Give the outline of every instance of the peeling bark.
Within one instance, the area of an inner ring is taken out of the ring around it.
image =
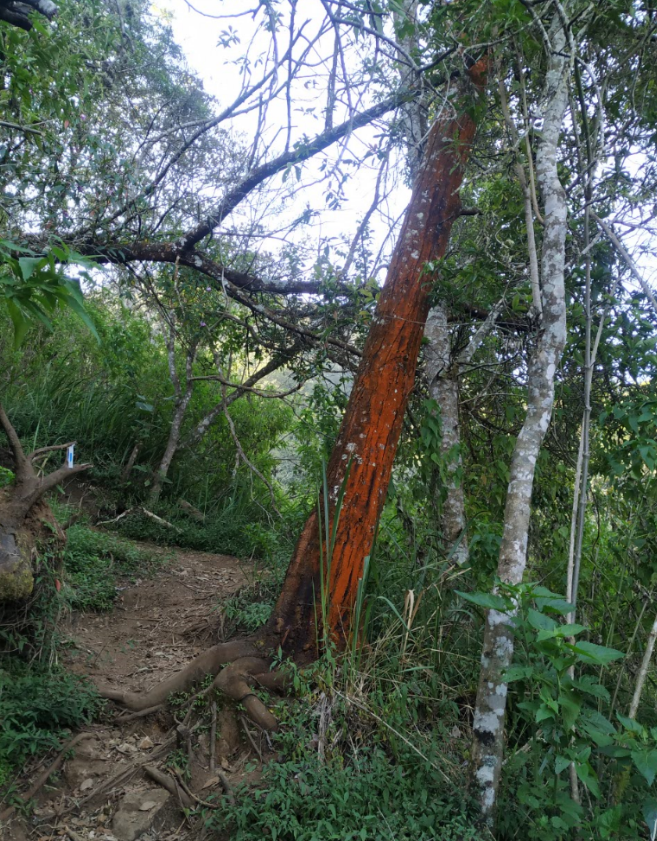
[[[328,587],[330,633],[339,646],[349,637],[352,609],[366,556],[370,553],[380,513],[384,503],[408,398],[413,386],[418,355],[428,311],[431,274],[427,265],[444,255],[453,223],[460,213],[459,189],[476,128],[471,101],[472,93],[481,97],[488,63],[484,58],[467,71],[472,84],[468,98],[461,97],[450,106],[456,110],[438,119],[429,133],[424,158],[378,303],[342,425],[327,470],[331,515],[349,463],[351,467],[346,484],[343,508],[338,525]],[[302,532],[269,626],[287,652],[314,651],[316,641],[315,600],[320,594],[319,563],[320,548],[317,515],[313,512]]]
[[[537,151],[537,178],[543,202],[545,223],[541,257],[542,317],[535,349],[528,365],[527,414],[516,444],[511,466],[497,576],[501,581],[513,585],[521,582],[525,570],[532,489],[537,458],[550,421],[553,407],[555,373],[566,341],[566,316],[564,274],[567,216],[566,195],[558,177],[557,156],[559,137],[568,100],[566,80],[570,57],[565,54],[566,37],[555,11],[550,30],[552,48],[548,61],[541,138]],[[490,825],[493,821],[502,765],[507,687],[503,674],[511,664],[514,649],[511,616],[491,609],[486,616],[480,676],[473,727],[472,775],[477,786],[482,818]]]

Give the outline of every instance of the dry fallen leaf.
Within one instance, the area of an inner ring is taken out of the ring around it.
[[[140,805],[139,810],[142,811],[148,811],[155,807],[158,804],[154,801],[145,801]]]
[[[86,791],[93,787],[94,783],[93,779],[91,778],[86,778],[82,783],[80,787],[81,791]]]

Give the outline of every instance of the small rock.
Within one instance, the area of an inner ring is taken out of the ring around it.
[[[149,749],[153,747],[153,743],[150,737],[146,736],[140,741],[138,745],[139,749],[144,750]]]
[[[135,745],[128,742],[123,743],[116,746],[116,750],[123,754],[127,754],[136,752],[136,748]]]
[[[134,791],[127,794],[121,800],[112,822],[112,831],[118,841],[134,841],[141,835],[151,829],[167,804],[171,799],[171,794],[158,788],[145,792]]]
[[[93,787],[94,783],[93,779],[91,778],[86,778],[82,783],[80,787],[81,791],[86,791]]]

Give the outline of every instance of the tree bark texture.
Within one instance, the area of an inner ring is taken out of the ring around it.
[[[537,150],[537,177],[544,207],[544,231],[541,256],[542,316],[536,345],[528,366],[527,414],[514,450],[506,501],[503,536],[499,554],[498,577],[502,582],[514,585],[522,581],[526,565],[531,500],[536,461],[551,418],[554,400],[555,374],[566,341],[566,315],[564,277],[567,213],[566,196],[558,176],[557,155],[560,132],[568,100],[567,77],[569,58],[566,54],[566,38],[556,11],[550,29],[552,48],[548,61],[541,137]],[[492,609],[486,616],[480,676],[473,726],[472,772],[477,785],[483,819],[490,825],[493,821],[502,765],[507,687],[503,674],[511,664],[514,646],[510,615]]]
[[[433,308],[429,314],[425,331],[428,342],[425,352],[430,398],[436,402],[440,410],[441,432],[440,452],[445,466],[444,490],[446,495],[440,508],[442,540],[445,551],[452,553],[451,559],[460,566],[467,563],[469,554],[466,534],[465,500],[462,479],[457,475],[461,470],[459,408],[458,366],[451,354],[451,341],[446,312],[440,304]]]
[[[377,306],[343,421],[327,469],[330,517],[350,464],[327,585],[329,632],[339,646],[349,637],[352,609],[365,559],[371,550],[380,514],[384,504],[408,398],[413,387],[418,354],[429,307],[432,273],[429,264],[444,255],[452,225],[460,213],[459,189],[475,132],[473,97],[481,97],[487,71],[487,59],[482,59],[468,70],[470,91],[463,91],[434,124],[428,137],[423,163],[414,184],[413,193]],[[317,633],[315,607],[320,595],[320,550],[318,516],[313,512],[302,531],[269,626],[286,651],[297,654],[314,649]]]
[[[458,366],[452,363],[450,333],[445,309],[439,302],[429,313],[424,334],[427,341],[425,352],[430,397],[438,404],[442,421],[441,453],[447,466],[447,481],[440,491],[446,495],[439,508],[443,548],[449,553],[461,538],[451,558],[461,566],[468,561],[468,548],[465,533],[465,502],[462,484],[455,475],[461,466],[458,391]],[[426,96],[418,96],[400,107],[407,145],[408,166],[413,178],[417,177],[422,161],[424,139],[427,131],[427,107]],[[411,60],[418,53],[417,34],[418,0],[402,0],[399,11],[395,13],[395,25],[407,34],[399,39],[399,43]],[[402,63],[401,82],[404,88],[416,87],[422,84],[422,75]],[[408,23],[413,24],[413,30],[409,29]]]
[[[57,445],[36,450],[26,456],[18,436],[4,410],[0,404],[0,426],[4,431],[12,450],[15,466],[15,480],[13,484],[0,490],[0,603],[23,599],[30,595],[34,586],[33,563],[37,541],[53,541],[62,545],[66,538],[49,508],[41,498],[66,478],[89,468],[90,464],[80,464],[70,468],[64,466],[45,476],[39,477],[33,467],[33,460],[51,451],[66,449],[70,444]]]

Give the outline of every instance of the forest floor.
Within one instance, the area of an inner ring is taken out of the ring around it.
[[[206,801],[219,800],[221,794],[239,782],[257,779],[259,771],[257,750],[266,755],[268,747],[250,730],[246,732],[233,706],[221,706],[216,715],[216,738],[213,750],[210,744],[211,710],[209,704],[194,718],[183,722],[191,705],[185,697],[147,716],[121,721],[126,712],[109,702],[101,719],[84,730],[85,735],[35,798],[36,806],[28,818],[17,817],[0,829],[1,841],[83,841],[180,841],[199,836],[198,821],[187,821],[181,809],[180,796]],[[120,582],[120,594],[111,613],[74,613],[63,631],[67,640],[65,662],[70,671],[89,677],[95,684],[140,692],[173,674],[208,646],[223,639],[223,618],[217,604],[252,581],[253,566],[229,556],[140,544],[151,551],[165,551],[170,557],[154,577]],[[27,771],[20,787],[24,792],[53,760],[52,756]],[[166,775],[175,792],[170,794],[150,777],[144,768],[153,767]]]

